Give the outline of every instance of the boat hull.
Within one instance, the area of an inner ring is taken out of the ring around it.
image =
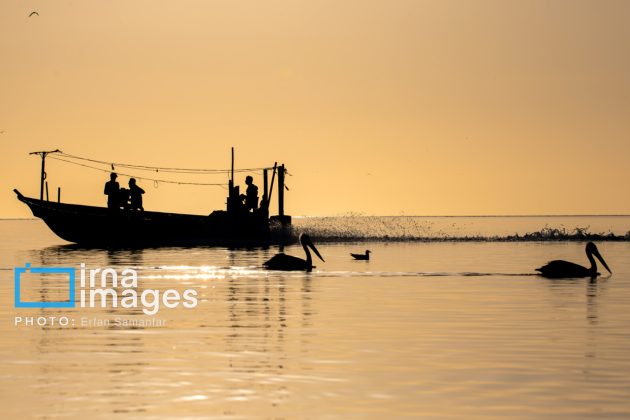
[[[52,202],[25,197],[16,190],[19,200],[28,205],[35,217],[41,218],[55,234],[66,241],[89,247],[140,247],[213,245],[238,247],[261,246],[291,241],[290,226],[283,226],[278,229],[271,229],[269,219],[261,213],[230,213],[223,211],[216,211],[207,216],[144,211],[116,210],[100,207]]]

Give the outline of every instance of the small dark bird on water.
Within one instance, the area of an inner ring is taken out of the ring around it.
[[[549,278],[580,278],[587,277],[594,278],[600,275],[597,271],[597,265],[593,256],[597,257],[606,269],[612,274],[612,272],[598,250],[594,243],[588,242],[585,249],[587,257],[591,264],[589,268],[570,262],[562,260],[557,260],[551,261],[543,267],[541,267],[535,270],[539,271],[541,276]]]
[[[34,11],[30,13],[28,17],[32,17],[34,15],[39,16],[38,12],[36,11]]]
[[[370,250],[366,250],[365,253],[366,254],[359,254],[351,253],[350,255],[356,260],[368,260],[370,259],[369,255],[371,252]]]

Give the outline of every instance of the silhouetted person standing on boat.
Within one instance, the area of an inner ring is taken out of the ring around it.
[[[120,191],[119,183],[116,181],[117,175],[116,173],[110,173],[110,181],[106,182],[104,189],[104,194],[108,196],[108,200],[107,204],[108,208],[113,209],[118,209],[120,205],[119,195]]]
[[[129,208],[132,210],[139,210],[144,211],[143,207],[142,196],[145,192],[143,189],[136,185],[136,181],[135,178],[131,178],[128,184],[129,186],[130,204]]]
[[[253,180],[252,176],[247,176],[245,182],[247,186],[246,195],[241,195],[241,199],[244,200],[244,207],[247,211],[252,210],[256,210],[258,207],[258,188],[254,183],[253,185]]]

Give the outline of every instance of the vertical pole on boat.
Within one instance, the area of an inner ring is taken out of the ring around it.
[[[231,166],[230,177],[228,185],[228,190],[227,211],[230,212],[233,210],[234,206],[234,150],[234,146],[231,149]]]
[[[58,203],[60,203],[61,188],[59,186],[58,189]]]
[[[42,161],[41,164],[41,168],[40,189],[40,200],[43,200],[44,184],[46,176],[45,169],[45,159],[46,155],[43,151],[41,154]]]
[[[284,216],[284,188],[285,168],[283,163],[278,169],[278,213],[280,217]]]
[[[274,165],[272,175],[271,183],[269,189],[267,205],[268,209],[269,207],[272,196],[273,189],[275,177],[276,175],[277,166],[277,162],[275,162]]]
[[[231,175],[232,185],[234,182],[234,147],[232,147],[231,150]]]
[[[28,153],[31,155],[36,154],[40,156],[42,160],[41,168],[40,183],[40,200],[43,200],[44,194],[44,190],[45,186],[44,185],[46,177],[45,166],[45,159],[47,155],[47,154],[51,153],[62,152],[58,149],[57,149],[53,151],[40,151]]]
[[[263,192],[263,200],[265,204],[266,207],[268,207],[268,169],[264,169],[263,172],[263,185],[264,183]]]
[[[49,201],[49,194],[48,183],[46,180],[45,185],[46,197],[46,201]]]

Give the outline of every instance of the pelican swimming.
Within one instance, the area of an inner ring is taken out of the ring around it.
[[[368,260],[370,259],[369,255],[371,252],[370,250],[366,250],[365,253],[366,254],[360,254],[350,253],[351,256],[356,260]]]
[[[593,278],[601,274],[597,272],[597,265],[593,256],[597,257],[606,269],[612,274],[612,272],[598,250],[594,243],[590,242],[586,245],[586,250],[587,257],[591,264],[590,269],[574,263],[562,260],[557,260],[551,261],[544,266],[535,270],[539,271],[541,276],[549,278],[572,278],[589,277]]]
[[[306,255],[306,260],[296,257],[280,253],[274,256],[263,264],[267,269],[275,270],[290,271],[302,270],[311,271],[314,267],[312,264],[312,259],[311,254],[308,248],[310,247],[319,258],[324,261],[322,257],[307,234],[300,234],[300,243],[301,243]]]

